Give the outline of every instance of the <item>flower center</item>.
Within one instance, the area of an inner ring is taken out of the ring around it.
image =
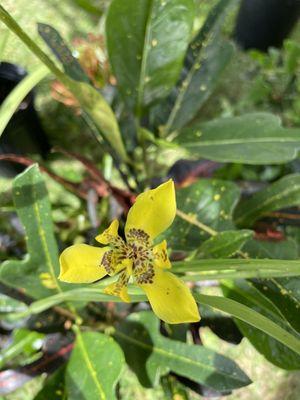
[[[120,270],[119,266],[123,265],[122,263],[126,260],[132,260],[132,274],[139,283],[151,283],[154,275],[152,264],[154,259],[153,251],[149,235],[141,229],[131,229],[126,235],[126,242],[120,237],[111,237],[111,250],[105,253],[102,259],[101,263],[105,268],[109,275],[113,275]]]

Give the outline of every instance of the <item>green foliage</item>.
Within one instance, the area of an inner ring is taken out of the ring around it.
[[[75,346],[66,371],[66,389],[70,398],[83,399],[88,398],[92,400],[112,400],[116,399],[114,392],[115,385],[120,377],[124,363],[124,357],[120,348],[113,339],[103,334],[94,332],[89,332],[81,333],[77,331]]]
[[[256,113],[235,117],[218,119],[204,123],[194,124],[180,132],[178,141],[192,155],[201,156],[215,161],[226,162],[231,162],[251,164],[272,164],[283,163],[295,159],[300,145],[300,130],[295,128],[283,128],[279,118],[271,114],[261,113]]]
[[[29,296],[37,298],[41,298],[62,291],[61,284],[56,280],[59,272],[58,255],[58,251],[53,230],[53,224],[51,218],[51,210],[47,192],[43,179],[36,164],[23,173],[16,177],[13,183],[13,195],[14,203],[20,219],[25,229],[27,241],[26,243],[28,254],[22,261],[14,260],[8,260],[1,265],[0,273],[1,281],[15,288],[20,288]]]
[[[19,105],[22,101],[33,88],[48,74],[48,70],[43,66],[42,66],[27,76],[23,81],[19,83],[1,105],[0,110],[0,138],[14,112],[18,109]]]
[[[0,223],[0,229],[10,227],[8,233],[0,236],[1,243],[0,294],[1,329],[15,332],[1,354],[1,369],[22,366],[24,375],[30,376],[51,361],[63,356],[62,366],[46,379],[34,400],[113,399],[122,398],[121,375],[127,364],[144,388],[159,387],[166,399],[190,399],[190,387],[199,392],[217,391],[216,397],[252,383],[236,362],[202,344],[203,327],[207,324],[207,307],[230,315],[241,332],[266,359],[284,370],[300,369],[299,283],[300,269],[299,254],[300,232],[298,227],[300,191],[297,159],[300,142],[298,108],[300,47],[295,41],[287,41],[283,50],[272,50],[267,54],[253,52],[248,56],[260,70],[246,96],[236,107],[224,100],[222,116],[215,108],[208,122],[205,106],[226,72],[233,57],[241,54],[221,31],[234,0],[219,0],[206,17],[198,15],[194,0],[111,0],[106,16],[99,25],[104,27],[106,38],[89,38],[96,50],[89,44],[82,54],[70,46],[56,29],[47,24],[38,24],[39,35],[57,59],[55,63],[32,37],[31,32],[26,33],[6,10],[0,5],[0,19],[43,64],[16,87],[2,104],[0,111],[0,133],[4,129],[26,95],[50,72],[59,82],[64,105],[76,104],[75,121],[81,119],[99,146],[99,156],[95,160],[83,158],[83,149],[63,153],[73,159],[67,171],[49,157],[40,170],[36,163],[12,180],[13,208],[25,232],[14,221],[10,191],[6,184],[0,191],[7,197],[0,202],[6,221]],[[167,239],[173,272],[190,285],[200,307],[205,309],[202,322],[180,326],[163,325],[148,309],[144,292],[132,284],[128,288],[132,304],[124,304],[120,298],[107,294],[103,288],[116,281],[117,276],[112,276],[88,286],[77,287],[59,283],[58,242],[61,249],[73,243],[93,243],[93,239],[111,219],[119,218],[124,229],[125,216],[136,195],[166,179],[168,174],[176,180],[177,213],[174,223],[157,242]],[[63,331],[71,343],[59,343],[47,359],[47,349],[40,346],[47,333]],[[104,3],[95,8],[94,2],[79,0],[76,4],[98,17],[104,13]],[[225,163],[217,179],[201,159],[211,160],[212,170],[217,168],[215,161]],[[222,288],[223,295],[205,294],[202,287],[212,283]],[[55,213],[52,212],[44,178],[40,171],[46,171],[56,182],[46,181]],[[183,167],[169,166],[184,155],[189,156]],[[100,73],[101,88],[95,86],[92,74]],[[215,312],[210,327],[222,328]],[[235,177],[261,180],[256,182],[234,181]],[[293,207],[279,219],[276,211]],[[67,144],[72,144],[67,132],[62,132]],[[296,95],[284,100],[286,93]],[[274,103],[282,105],[279,113]],[[60,190],[52,190],[60,183]],[[199,30],[199,20],[204,21]]]
[[[259,218],[273,211],[280,210],[280,209],[299,205],[300,201],[300,174],[292,174],[294,175],[289,175],[282,178],[265,189],[257,193],[250,198],[240,203],[236,209],[235,216],[236,223],[241,226],[250,226]]]
[[[245,243],[252,235],[252,231],[248,230],[240,230],[236,231],[227,231],[221,232],[207,240],[200,246],[199,252],[206,257],[217,258],[224,258],[233,256],[236,252],[240,250]]]
[[[220,180],[202,180],[198,182],[177,191],[177,206],[179,210],[212,228],[220,231],[233,229],[232,212],[239,198],[239,189],[234,183]],[[199,228],[184,220],[178,215],[166,234],[169,245],[175,250],[191,250],[197,248],[205,237],[205,234]]]
[[[214,389],[221,391],[226,391],[246,385],[250,383],[249,379],[239,368],[234,362],[203,347],[199,346],[194,346],[184,343],[166,338],[158,333],[159,322],[153,314],[148,312],[139,312],[141,313],[132,314],[124,321],[121,324],[115,335],[125,354],[126,360],[130,367],[134,370],[142,384],[147,387],[155,385],[158,381],[160,375],[164,375],[170,370],[173,372]]]
[[[110,7],[106,23],[107,40],[108,50],[112,67],[117,79],[119,88],[127,104],[140,114],[143,108],[156,100],[166,97],[178,79],[182,66],[185,53],[191,36],[194,14],[194,4],[192,0],[176,0],[171,3],[158,0],[134,0],[127,2],[120,0],[113,0]],[[172,40],[168,39],[172,34]]]

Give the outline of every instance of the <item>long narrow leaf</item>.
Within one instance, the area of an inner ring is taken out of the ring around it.
[[[2,134],[11,118],[18,108],[21,102],[36,85],[49,73],[48,69],[44,66],[41,66],[26,77],[13,89],[3,102],[0,108],[0,138]]]
[[[248,307],[233,300],[219,296],[211,296],[200,294],[195,294],[196,302],[215,308],[243,321],[261,330],[285,345],[295,352],[300,355],[300,339],[294,336],[269,319]]]

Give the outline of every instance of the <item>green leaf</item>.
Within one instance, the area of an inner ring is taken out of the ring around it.
[[[249,230],[235,230],[231,231],[227,231],[221,232],[207,240],[200,246],[199,252],[207,258],[224,258],[233,256],[245,243],[248,239],[252,236],[253,232]]]
[[[127,154],[125,149],[123,143],[116,118],[111,108],[104,98],[95,88],[84,82],[79,82],[72,79],[59,69],[47,55],[41,49],[21,28],[8,12],[0,5],[0,20],[7,25],[7,27],[17,35],[24,44],[28,47],[30,51],[38,57],[42,63],[46,65],[51,72],[69,89],[76,98],[84,110],[94,122],[97,128],[105,139],[109,142],[112,147],[123,160],[127,160]]]
[[[58,282],[57,277],[59,273],[58,254],[57,246],[54,235],[51,217],[51,210],[47,191],[41,174],[37,165],[33,165],[15,178],[13,182],[13,197],[18,216],[25,229],[28,254],[22,261],[14,260],[5,261],[1,266],[0,273],[0,280],[10,286],[23,290],[26,295],[36,298],[44,297],[62,291],[62,285]]]
[[[37,69],[24,78],[10,93],[5,99],[1,105],[0,110],[0,138],[2,134],[11,118],[18,108],[21,102],[34,87],[49,73],[48,69],[43,66]]]
[[[65,391],[65,376],[64,378],[65,370],[65,366],[61,367],[48,377],[45,382],[43,387],[34,398],[34,400],[65,400],[67,399]]]
[[[274,242],[265,240],[249,239],[243,248],[243,251],[247,253],[251,258],[261,258],[259,259],[267,258],[277,260],[293,260],[298,258],[298,251],[296,242],[294,240],[290,239]]]
[[[165,125],[163,133],[167,134],[174,129],[181,127],[193,117],[197,114],[200,108],[211,94],[230,60],[233,51],[233,47],[230,43],[223,41],[220,35],[220,29],[223,24],[227,12],[234,0],[220,0],[211,10],[205,22],[190,44],[184,60],[184,67],[181,73],[180,80],[164,102],[155,106],[150,110],[149,115],[151,126],[154,128]]]
[[[294,331],[282,315],[280,311],[270,300],[271,299],[264,294],[269,292],[270,287],[265,285],[263,280],[261,283],[261,290],[257,289],[254,283],[246,281],[235,281],[235,283],[229,282],[223,283],[222,288],[225,295],[229,298],[237,301],[248,306],[260,314],[268,318],[283,328],[292,335],[297,335],[296,331]],[[291,370],[300,368],[300,356],[288,348],[284,345],[260,330],[241,321],[235,321],[242,333],[246,336],[256,349],[266,357],[266,359],[281,368]],[[282,297],[279,291],[277,294],[279,299]],[[300,344],[300,335],[297,336]],[[295,310],[290,311],[295,312]]]
[[[212,280],[244,278],[266,278],[275,277],[300,276],[300,261],[293,260],[241,259],[195,259],[190,261],[174,262],[172,266],[172,272],[180,274],[187,273],[180,278],[189,281]],[[107,285],[115,281],[117,276],[101,280],[99,283],[92,285],[59,293],[36,301],[32,303],[23,310],[9,314],[10,320],[14,320],[27,317],[33,314],[38,314],[52,307],[65,302],[90,302],[94,301],[105,302],[123,302],[120,298],[106,294],[103,290]],[[129,285],[128,290],[132,303],[136,302],[147,301],[146,295],[137,287],[133,285]]]
[[[300,276],[300,261],[296,260],[279,260],[257,259],[195,259],[191,260],[174,262],[171,269],[176,273],[185,273],[188,275],[182,276],[183,280],[191,281],[206,280],[230,279],[247,278],[271,278],[275,277]]]
[[[252,281],[253,285],[278,308],[283,316],[296,331],[300,332],[300,321],[299,317],[300,301],[300,276],[295,277],[283,278],[276,278],[272,277],[268,280],[264,279],[256,279]],[[297,246],[293,240],[291,239],[279,242],[252,241],[245,246],[245,249],[251,257],[267,257],[277,259],[298,259]]]
[[[270,212],[284,208],[300,205],[300,174],[293,174],[284,177],[272,184],[268,185],[268,187],[254,194],[250,198],[239,203],[235,211],[235,220],[238,225],[243,226],[249,226],[253,225],[255,221]]]
[[[210,96],[214,90],[231,59],[234,53],[234,47],[232,43],[224,41],[217,37],[215,41],[203,48],[199,54],[195,59],[186,77],[182,82],[175,102],[167,122],[165,129],[168,132],[182,128],[195,117],[204,103]]]
[[[124,364],[124,356],[121,349],[116,342],[112,338],[100,333],[92,332],[81,333],[77,328],[75,346],[72,352],[66,371],[66,386],[69,399],[83,400],[87,399],[92,400],[112,400],[116,399],[115,392],[115,386],[121,374]]]
[[[196,293],[194,296],[197,302],[217,309],[217,310],[222,311],[258,329],[280,342],[299,355],[300,355],[300,342],[299,338],[290,333],[273,321],[248,307],[234,300],[233,300],[219,296],[210,296]]]
[[[65,73],[70,77],[75,80],[81,81],[89,83],[89,79],[79,63],[79,61],[75,58],[58,31],[48,24],[38,23],[38,31],[40,35],[44,40],[50,48],[57,58],[62,64],[64,68]]]
[[[170,371],[217,390],[225,391],[245,386],[249,384],[250,380],[238,366],[231,360],[207,348],[200,346],[187,344],[179,341],[172,340],[163,336],[159,332],[159,320],[154,316],[152,312],[142,312],[132,314],[124,321],[120,323],[120,325],[114,334],[123,349],[127,362],[131,368],[137,375],[143,386],[150,387],[157,384],[160,376],[165,374]]]
[[[230,182],[219,180],[204,179],[185,188],[177,190],[176,194],[177,200],[177,208],[181,211],[189,215],[197,218],[197,220],[216,230],[229,230],[234,228],[232,220],[232,213],[240,194],[238,187],[234,184]],[[176,250],[192,250],[198,248],[205,237],[205,233],[195,226],[177,216],[172,226],[164,235],[168,242],[169,246]]]
[[[4,314],[14,312],[20,312],[25,311],[27,307],[26,304],[20,301],[14,299],[2,293],[0,293],[0,314]]]
[[[3,349],[0,353],[0,370],[4,367],[7,362],[12,360],[18,356],[22,354],[27,357],[32,355],[41,347],[42,343],[42,339],[44,338],[44,334],[42,334],[26,329],[21,328],[14,330],[13,335],[13,340],[11,344]]]
[[[129,107],[140,113],[142,108],[156,100],[166,97],[176,82],[179,76],[190,37],[193,24],[194,12],[194,2],[190,0],[175,0],[171,1],[151,0],[133,0],[129,1],[113,0],[109,9],[106,24],[107,43],[110,62],[117,79],[120,90]]]
[[[178,142],[192,155],[216,161],[225,162],[231,162],[262,165],[265,164],[276,164],[288,162],[296,158],[298,149],[300,148],[300,130],[295,128],[283,128],[280,119],[272,114],[264,113],[254,113],[237,117],[223,118],[213,120],[208,122],[195,124],[190,127],[183,129],[178,137]]]

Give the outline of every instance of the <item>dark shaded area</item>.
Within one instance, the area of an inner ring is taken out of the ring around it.
[[[270,47],[281,47],[285,38],[289,35],[298,20],[300,13],[300,0],[243,0],[238,14],[234,36],[237,42],[245,49],[256,49],[266,51]]]
[[[10,153],[21,154],[39,154],[44,158],[51,148],[38,116],[34,107],[34,93],[32,90],[20,104],[18,109],[9,122],[0,139],[0,154]],[[17,65],[5,62],[0,62],[0,106],[14,88],[26,77],[27,73],[24,69]],[[24,170],[24,167],[5,161],[1,161],[0,166],[0,173],[3,175],[12,176]]]

